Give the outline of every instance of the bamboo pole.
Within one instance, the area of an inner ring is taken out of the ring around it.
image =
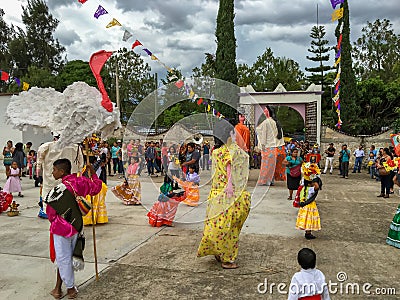
[[[93,204],[93,197],[94,196],[90,195],[91,207],[92,207],[91,211],[92,219],[92,227],[93,243],[94,257],[95,267],[96,281],[100,280],[99,279],[98,271],[97,254],[96,241],[95,226]],[[90,170],[88,167],[90,163],[89,160],[89,141],[87,138],[85,143],[86,155],[86,161],[88,174],[89,178],[91,177]]]

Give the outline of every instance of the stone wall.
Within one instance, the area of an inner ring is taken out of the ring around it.
[[[351,152],[353,154],[354,150],[358,149],[359,145],[363,145],[363,146],[367,156],[371,145],[375,145],[376,149],[387,147],[391,145],[390,137],[389,136],[391,132],[390,130],[374,135],[368,136],[366,135],[352,136],[331,128],[325,125],[323,125],[321,129],[321,146],[320,144],[322,158],[321,163],[321,167],[324,167],[325,163],[325,155],[322,155],[327,148],[328,148],[330,143],[333,143],[336,150],[335,161],[335,167],[338,167],[339,160],[338,159],[338,152],[340,151],[343,144],[347,144],[347,147]],[[354,166],[355,157],[352,155],[350,162],[350,169]],[[366,160],[364,158],[364,163]]]

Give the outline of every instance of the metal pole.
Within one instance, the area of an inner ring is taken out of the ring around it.
[[[157,78],[157,74],[156,72],[154,77],[155,79],[155,115],[154,119],[155,117],[154,123],[155,121],[155,134],[159,133],[158,132],[157,115],[158,115],[157,108],[158,110],[157,103],[157,91],[158,87]]]
[[[117,106],[120,110],[120,114],[121,112],[120,102],[119,87],[119,82],[118,65],[118,61],[116,61],[116,102]]]

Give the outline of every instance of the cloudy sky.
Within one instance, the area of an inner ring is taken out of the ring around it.
[[[170,67],[183,70],[184,75],[190,75],[192,67],[200,66],[203,61],[205,52],[216,53],[215,34],[216,19],[219,0],[153,0],[143,1],[121,0],[89,0],[83,5],[76,0],[47,0],[51,14],[60,21],[56,34],[57,39],[66,47],[68,60],[80,59],[88,61],[91,54],[99,50],[116,50],[122,47],[129,48],[136,38],[163,62]],[[310,43],[309,32],[317,21],[317,4],[319,8],[319,24],[325,26],[327,33],[326,37],[334,45],[334,31],[336,23],[330,21],[333,10],[329,0],[235,0],[235,31],[237,42],[237,62],[251,64],[262,54],[267,47],[271,47],[276,56],[283,56],[296,60],[304,70],[308,63],[306,57]],[[360,35],[361,28],[379,18],[385,18],[390,20],[396,33],[400,35],[400,0],[349,0],[351,29],[351,37],[354,42]],[[22,6],[26,5],[27,0],[18,0],[8,1],[2,0],[0,6],[5,12],[4,18],[8,24],[21,25]],[[133,37],[126,42],[122,41],[124,30],[120,27],[105,28],[112,18],[116,18],[120,23],[132,33]],[[151,66],[153,71],[164,73],[164,69],[156,61],[151,61],[145,53],[135,48]],[[100,4],[109,12],[97,19],[92,16]],[[332,65],[334,58],[331,54]]]

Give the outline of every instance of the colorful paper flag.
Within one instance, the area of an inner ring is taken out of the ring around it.
[[[207,111],[208,113],[211,109],[211,107],[208,103],[207,107]]]
[[[189,93],[189,98],[192,99],[193,98],[195,94],[193,90],[191,89]]]
[[[77,0],[82,4],[83,4],[88,1],[86,0]]]
[[[151,60],[158,60],[158,59],[153,53],[151,56]]]
[[[146,48],[144,48],[143,51],[146,52],[150,57],[152,54],[152,52]]]
[[[336,60],[337,59],[340,57],[341,53],[341,49],[340,47],[335,56]]]
[[[19,78],[14,77],[14,80],[20,88],[21,84],[21,83]]]
[[[334,66],[335,67],[337,67],[339,64],[341,60],[341,57],[340,57],[335,61]]]
[[[114,18],[113,17],[112,21],[109,22],[106,26],[106,28],[109,28],[115,26],[122,26],[119,22],[119,21]]]
[[[184,83],[182,80],[177,80],[179,81],[175,82],[175,86],[179,89],[183,87]]]
[[[332,14],[332,19],[330,20],[335,21],[341,19],[343,17],[343,13],[344,9],[342,8],[335,10]]]
[[[23,87],[21,88],[25,91],[27,91],[29,88],[29,84],[25,82],[23,82]]]
[[[1,71],[1,80],[6,81],[9,79],[9,74],[7,72],[3,71]]]
[[[135,41],[132,45],[132,49],[133,49],[137,46],[142,45],[140,41],[136,40]]]
[[[340,4],[344,3],[344,0],[330,0],[331,4],[333,9],[335,9],[338,4]]]
[[[338,49],[336,50],[341,49],[342,35],[343,34],[341,34],[338,39],[338,43],[336,48]]]
[[[94,15],[94,16],[97,20],[101,15],[109,14],[108,13],[101,5],[99,5]]]
[[[127,30],[125,30],[124,33],[122,40],[125,41],[127,41],[131,36],[132,38],[132,34]]]
[[[197,101],[197,105],[198,105],[202,104],[203,100],[203,98],[199,98]]]

